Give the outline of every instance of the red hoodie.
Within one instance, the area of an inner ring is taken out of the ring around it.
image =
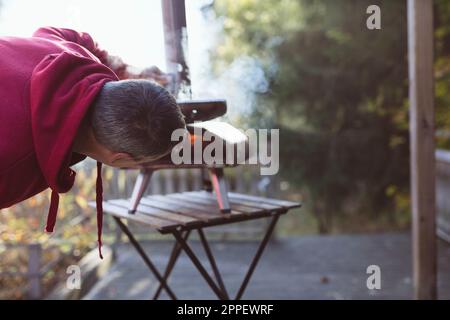
[[[75,173],[70,167],[86,157],[72,152],[72,146],[78,129],[91,104],[105,83],[118,80],[116,73],[106,66],[107,52],[99,49],[97,45],[87,33],[79,33],[73,30],[46,27],[39,29],[29,38],[9,37],[0,37],[0,209],[11,206],[49,188],[52,190],[51,201],[46,228],[46,232],[52,232],[55,224],[59,198],[58,194],[67,192],[74,185]],[[97,164],[97,210],[99,249],[101,246],[102,209],[101,163]]]

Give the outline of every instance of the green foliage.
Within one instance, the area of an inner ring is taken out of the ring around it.
[[[95,190],[96,171],[86,169],[77,171],[77,177],[74,188],[69,193],[61,195],[58,212],[57,221],[55,228],[55,236],[44,233],[44,228],[48,212],[50,195],[50,190],[41,193],[10,208],[2,210],[0,217],[0,243],[3,242],[11,244],[27,244],[35,242],[46,243],[51,243],[56,239],[56,244],[60,246],[63,251],[78,249],[84,251],[96,245],[95,230],[96,232],[95,215],[93,210],[88,208],[87,199],[92,199],[94,194],[92,190]],[[89,222],[70,225],[69,223],[81,215],[94,218]]]
[[[438,132],[437,145],[441,148],[450,149],[450,133],[449,135],[450,121],[449,109],[450,101],[450,2],[443,0],[437,0],[435,3],[435,73],[435,89],[436,125]]]
[[[408,155],[407,65],[406,34],[406,3],[402,1],[375,1],[353,0],[331,1],[321,0],[247,1],[219,0],[215,3],[215,13],[223,20],[225,39],[214,54],[216,71],[220,72],[235,58],[244,55],[259,58],[265,67],[270,83],[270,93],[260,97],[253,121],[267,123],[264,114],[270,114],[273,126],[280,128],[281,140],[280,152],[282,176],[293,185],[306,190],[309,195],[309,201],[319,221],[319,231],[326,232],[331,229],[333,215],[343,212],[356,205],[356,210],[375,214],[383,211],[409,209],[404,200],[408,193],[409,170]],[[378,4],[382,12],[382,30],[368,30],[366,26],[366,8],[372,4]]]

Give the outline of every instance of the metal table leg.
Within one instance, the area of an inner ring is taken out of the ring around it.
[[[272,220],[268,228],[264,237],[261,242],[255,255],[252,261],[245,277],[237,294],[235,298],[235,300],[240,300],[244,292],[260,258],[268,242],[278,220],[280,214],[276,214],[278,215],[273,216]]]
[[[152,272],[158,280],[163,288],[164,288],[172,300],[177,300],[176,296],[167,284],[164,278],[160,274],[143,249],[124,223],[117,217],[113,217],[121,229],[127,236],[132,244],[135,248],[144,261],[147,266]]]
[[[159,286],[153,298],[154,299],[158,298],[163,287],[173,300],[177,299],[173,292],[167,284],[167,280],[171,273],[182,250],[186,253],[200,273],[220,300],[228,300],[229,296],[226,289],[219,271],[216,262],[202,228],[197,229],[204,249],[216,279],[217,283],[213,280],[190,247],[187,242],[191,230],[186,231],[183,235],[178,229],[172,233],[176,240],[163,276],[161,276],[157,269],[146,254],[143,249],[131,233],[126,225],[119,218],[114,217],[120,228],[125,233],[148,267],[159,281]],[[275,214],[272,218],[265,234],[259,245],[255,255],[252,260],[235,298],[237,300],[241,299],[253,273],[268,242],[279,218],[279,214]]]
[[[219,271],[215,261],[215,259],[211,251],[203,231],[201,228],[198,231],[203,247],[210,263],[212,269],[216,278],[217,282],[225,296],[226,299],[229,300],[229,296],[226,289]]]
[[[197,269],[206,281],[210,287],[218,297],[218,298],[222,300],[227,299],[226,295],[216,284],[205,269],[195,254],[189,246],[180,235],[179,231],[175,231],[172,233],[182,248],[191,260]]]
[[[163,276],[163,279],[167,282],[169,276],[175,265],[180,253],[181,253],[181,247],[176,240],[172,250],[165,272]],[[154,295],[153,300],[157,300],[160,294],[163,287],[160,283]],[[186,242],[190,234],[190,230],[187,230],[183,236],[184,241],[185,240]]]

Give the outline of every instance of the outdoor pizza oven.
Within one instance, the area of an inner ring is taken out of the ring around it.
[[[158,160],[146,163],[143,166],[147,168],[159,169],[166,168],[181,168],[179,167],[189,168],[234,166],[239,164],[248,159],[250,150],[248,143],[248,138],[244,133],[228,123],[221,121],[214,121],[212,120],[225,114],[227,109],[226,100],[192,100],[188,101],[179,101],[178,104],[185,118],[186,126],[186,138],[190,144],[190,150],[177,150],[176,146],[173,151],[186,159],[183,163],[175,163],[171,153]],[[205,159],[204,155],[205,151],[212,151],[207,154],[212,156],[212,159]],[[222,146],[222,150],[220,155],[218,148],[211,145],[213,143],[217,146]],[[208,150],[205,149],[210,146]]]

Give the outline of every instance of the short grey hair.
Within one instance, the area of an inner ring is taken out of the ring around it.
[[[173,96],[164,88],[149,80],[120,80],[106,83],[98,95],[91,109],[91,124],[95,136],[99,143],[111,150],[117,152],[126,152],[137,160],[148,157],[159,157],[168,153],[177,142],[171,140],[172,131],[185,127],[184,118]]]

